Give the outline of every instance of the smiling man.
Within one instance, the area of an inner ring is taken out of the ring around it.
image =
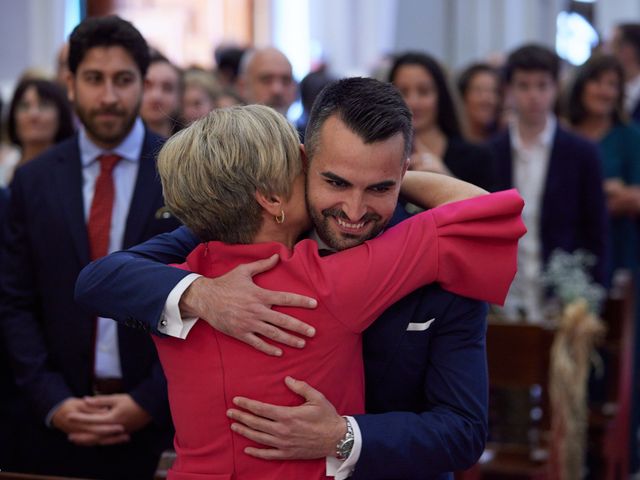
[[[84,20],[70,35],[68,92],[82,125],[78,134],[50,149],[17,171],[12,185],[0,278],[0,325],[12,363],[14,374],[29,413],[20,420],[20,434],[13,440],[19,448],[24,472],[90,478],[137,479],[152,478],[161,451],[169,445],[171,432],[165,383],[152,341],[144,333],[120,327],[110,318],[96,318],[83,311],[73,300],[74,283],[79,272],[89,261],[177,227],[178,222],[155,215],[164,204],[153,158],[162,140],[146,130],[138,116],[145,74],[149,63],[148,45],[133,25],[115,16]]]
[[[435,284],[416,290],[383,313],[362,337],[366,382],[366,414],[342,419],[323,395],[302,381],[290,381],[286,384],[302,397],[300,406],[288,407],[262,404],[252,399],[236,399],[238,408],[230,411],[234,431],[255,441],[257,445],[246,453],[264,458],[290,459],[327,458],[328,474],[340,479],[352,472],[355,479],[449,479],[449,472],[471,466],[483,451],[487,428],[487,377],[485,357],[485,304],[448,293]],[[401,180],[406,169],[411,145],[411,113],[394,86],[367,78],[348,78],[329,85],[315,102],[307,129],[305,149],[308,157],[307,196],[315,227],[312,237],[317,239],[321,248],[336,251],[355,246],[377,235],[386,225],[403,216],[400,208],[396,210]],[[129,250],[111,255],[85,268],[78,281],[77,299],[95,310],[109,313],[124,323],[142,325],[153,332],[185,338],[198,316],[223,332],[273,355],[283,354],[284,349],[265,343],[265,338],[301,348],[305,342],[282,329],[313,336],[313,332],[290,317],[271,310],[266,295],[282,304],[306,305],[300,297],[261,290],[253,284],[250,277],[273,264],[274,260],[240,267],[217,279],[204,278],[161,264],[181,261],[199,242],[185,227]],[[289,348],[286,355],[296,355]]]

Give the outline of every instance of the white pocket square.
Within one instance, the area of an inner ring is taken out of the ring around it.
[[[423,323],[409,323],[406,330],[409,331],[423,331],[427,330],[435,319],[435,317]]]

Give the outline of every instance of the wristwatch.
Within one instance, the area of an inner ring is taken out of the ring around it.
[[[336,448],[336,458],[340,460],[344,460],[348,458],[350,454],[354,444],[354,434],[353,429],[349,420],[347,417],[343,417],[345,421],[346,425],[346,432],[342,439],[337,443]]]

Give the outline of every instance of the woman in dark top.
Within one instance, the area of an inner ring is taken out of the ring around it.
[[[416,170],[427,170],[451,175],[489,190],[493,187],[493,163],[490,151],[484,147],[469,143],[463,139],[463,131],[452,91],[449,87],[443,69],[432,57],[420,52],[408,52],[396,57],[388,78],[399,90],[412,112],[414,131],[414,142],[410,168]]]

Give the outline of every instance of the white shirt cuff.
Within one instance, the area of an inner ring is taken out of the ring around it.
[[[335,457],[326,457],[326,475],[330,477],[335,477],[336,480],[343,480],[351,476],[361,453],[362,445],[362,435],[357,422],[354,417],[346,416],[352,427],[354,435],[354,444],[350,454],[346,459],[340,460]]]
[[[168,296],[166,301],[158,327],[158,331],[169,336],[185,339],[198,318],[196,317],[182,318],[179,309],[179,302],[183,294],[192,283],[202,275],[191,273],[183,278],[171,291]]]

